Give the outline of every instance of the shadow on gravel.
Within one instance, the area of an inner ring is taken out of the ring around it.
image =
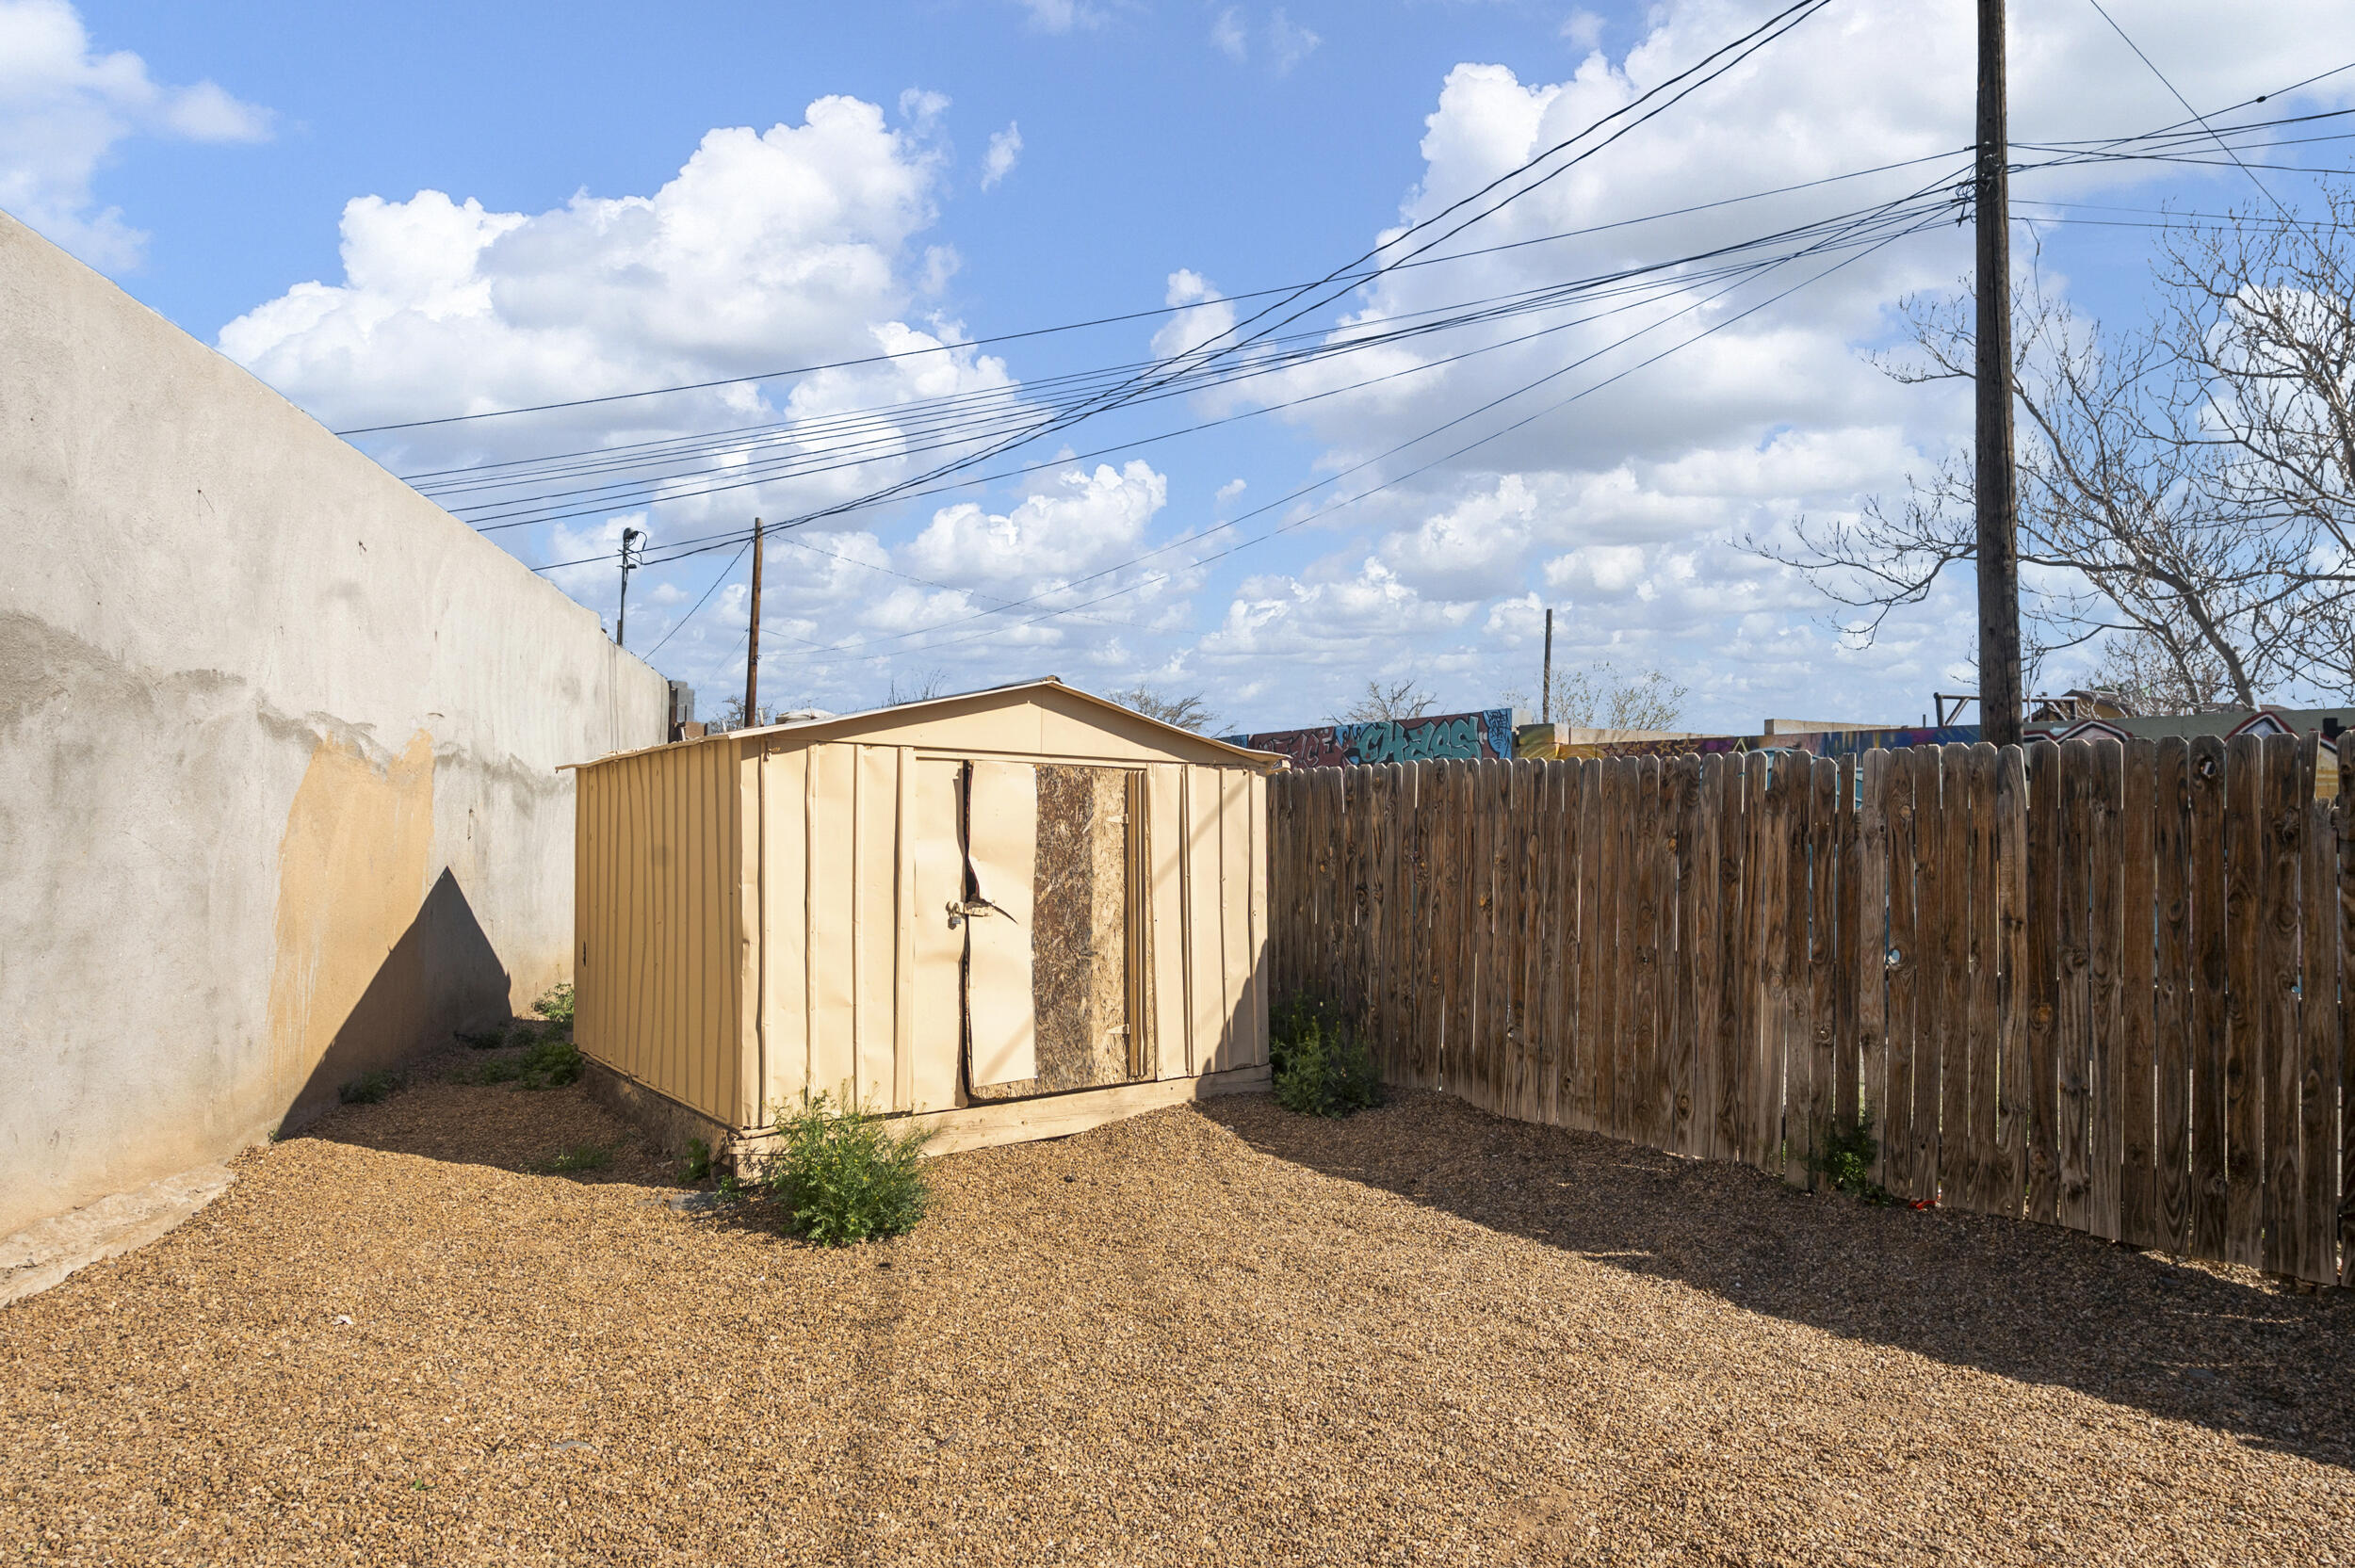
[[[1603,1137],[1502,1120],[1434,1091],[1405,1091],[1386,1107],[1337,1122],[1291,1115],[1263,1096],[1210,1099],[1198,1107],[1260,1151],[1329,1175],[1385,1189],[1479,1224],[1631,1271],[1681,1282],[1759,1313],[2023,1382],[2061,1385],[2123,1406],[2232,1432],[2247,1442],[2345,1468],[2355,1462],[2355,1290],[2301,1294],[2247,1271],[2215,1272],[2048,1226],[1954,1212],[1870,1207],[1847,1197],[1805,1194],[1745,1166],[1682,1159]]]
[[[578,1084],[533,1091],[511,1084],[483,1085],[462,1081],[485,1059],[482,1054],[458,1050],[412,1061],[404,1071],[407,1086],[382,1103],[338,1107],[297,1136],[447,1162],[490,1167],[521,1174],[558,1176],[587,1184],[618,1183],[660,1187],[679,1185],[679,1166],[651,1149],[636,1129],[593,1104]]]

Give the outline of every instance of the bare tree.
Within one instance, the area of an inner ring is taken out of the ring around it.
[[[1549,719],[1578,727],[1639,730],[1672,730],[1681,720],[1687,689],[1655,669],[1624,678],[1605,660],[1586,669],[1557,674],[1554,684],[1553,712]]]
[[[2355,566],[2355,185],[2331,180],[2320,191],[2322,211],[2306,221],[2262,208],[2234,210],[2227,219],[2177,230],[2163,245],[2154,274],[2168,307],[2155,334],[2181,371],[2172,391],[2176,420],[2219,452],[2217,493],[2243,528],[2266,532],[2307,552],[2308,600],[2281,628],[2302,676],[2326,691],[2355,691],[2347,633]]]
[[[2233,697],[2228,672],[2220,661],[2201,651],[2187,651],[2138,631],[2110,634],[2103,642],[2101,659],[2085,684],[2087,689],[2114,697],[2127,712],[2135,714],[2187,714],[2232,704]]]
[[[2355,690],[2343,624],[2355,574],[2355,412],[2347,409],[2355,334],[2346,256],[2355,208],[2334,192],[2329,223],[2300,227],[2236,220],[2201,226],[2164,253],[2155,279],[2167,310],[2148,328],[2118,334],[2078,318],[2032,282],[2020,295],[2013,386],[2019,411],[2023,639],[2030,659],[2110,638],[2145,688],[2168,702],[2257,702],[2285,682]],[[1970,463],[1957,453],[1892,507],[1876,497],[1850,525],[1797,525],[1797,550],[1750,542],[1762,554],[1801,569],[1835,601],[1859,612],[1843,629],[1866,645],[1892,611],[1927,597],[1945,567],[1973,558],[1975,502]],[[1974,348],[1967,297],[1906,301],[1912,349],[1879,363],[1903,384],[1972,379]]]
[[[1336,716],[1336,721],[1356,723],[1403,720],[1422,717],[1433,705],[1436,698],[1412,679],[1387,684],[1370,679],[1362,695],[1345,711]]]
[[[932,700],[946,694],[950,677],[946,671],[936,668],[918,673],[903,676],[895,671],[888,686],[885,706],[895,706]]]
[[[775,709],[767,703],[748,714],[742,695],[732,695],[722,702],[719,712],[709,727],[723,731],[731,732],[773,723]]]
[[[1208,706],[1205,693],[1198,692],[1168,697],[1148,687],[1140,686],[1129,690],[1109,694],[1111,700],[1154,719],[1198,734],[1206,734],[1218,717]]]

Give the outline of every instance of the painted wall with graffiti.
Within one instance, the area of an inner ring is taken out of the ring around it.
[[[1223,736],[1226,743],[1285,755],[1294,768],[1304,768],[1414,762],[1442,759],[1512,758],[1516,753],[1512,709],[1497,708],[1479,712],[1367,722],[1344,722],[1308,728]]]
[[[1981,736],[1977,725],[1807,732],[1763,736],[1692,736],[1651,740],[1547,744],[1525,740],[1519,755],[1551,758],[1669,757],[1685,754],[1743,753],[1754,751],[1788,751],[1833,758],[1860,753],[1867,750],[1976,742]]]

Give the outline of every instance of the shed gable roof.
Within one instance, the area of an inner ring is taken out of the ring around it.
[[[1271,771],[1289,766],[1282,755],[1242,748],[1168,724],[1049,677],[859,712],[731,732],[679,745],[736,741],[775,750],[835,741],[891,737],[896,743],[957,749],[965,743],[952,732],[968,727],[960,721],[1026,706],[1040,709],[1066,722],[1115,736],[1182,762]],[[993,749],[1067,755],[1068,746],[1044,744]],[[936,727],[948,732],[928,739],[922,732]],[[671,748],[658,747],[615,755],[635,755]]]

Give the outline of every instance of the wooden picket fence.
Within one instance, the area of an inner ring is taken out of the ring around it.
[[[1826,1130],[1869,1114],[1879,1140],[1877,1178],[1897,1197],[2060,1224],[2143,1247],[2354,1285],[2355,1010],[2341,978],[2355,975],[2355,795],[2316,800],[2313,736],[1915,748],[1831,760],[1791,752],[1549,762],[1440,762],[1309,769],[1270,781],[1271,960],[1277,996],[1303,990],[1334,1002],[1374,1048],[1391,1082],[1439,1087],[1507,1116],[1598,1131],[1693,1156],[1742,1160],[1803,1184]]]

